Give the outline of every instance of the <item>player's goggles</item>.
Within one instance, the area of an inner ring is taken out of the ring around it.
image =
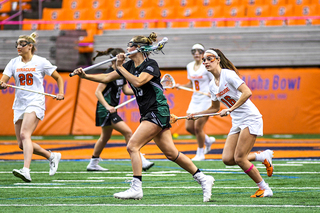
[[[128,41],[127,47],[135,47],[133,46],[137,47],[140,47],[141,45],[141,43],[136,43],[132,41],[130,41],[129,43]]]
[[[22,40],[23,41],[16,42],[15,47],[16,48],[20,45],[22,47],[24,47],[28,45],[29,43],[30,45],[30,42]]]
[[[216,59],[217,58],[213,55],[211,56],[209,56],[205,58],[206,57],[202,58],[203,63],[207,62],[206,61],[210,62],[214,62]]]
[[[200,49],[192,49],[191,52],[193,56],[198,50],[199,55],[200,54],[204,54],[204,50]]]

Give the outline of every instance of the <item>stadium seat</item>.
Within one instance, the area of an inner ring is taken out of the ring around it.
[[[114,22],[112,23],[106,23],[103,25],[103,29],[105,30],[116,29],[126,29],[127,22],[125,21],[128,20],[133,20],[134,15],[132,15],[134,8],[120,9],[113,8],[115,9],[111,9],[109,13],[109,20]]]
[[[147,20],[159,20],[160,16],[153,12],[157,9],[153,7],[150,8],[142,8],[138,9],[138,8],[132,10],[131,15],[132,15],[132,19],[135,20],[142,21],[139,23],[132,23],[128,22],[126,25],[126,29],[139,29],[152,28],[156,28],[157,22],[158,21],[151,22],[153,21],[148,22]],[[144,21],[145,20],[147,21]],[[145,22],[142,22],[143,21]]]
[[[87,8],[88,4],[87,5],[88,1],[86,0],[63,0],[62,3],[62,9],[73,9],[71,10],[78,9],[83,9]]]
[[[269,17],[270,15],[270,6],[268,5],[250,5],[248,6],[247,7],[247,17],[251,18],[260,17]],[[265,26],[265,20],[250,20],[248,24],[248,26]]]
[[[197,6],[197,0],[175,0],[175,6],[184,7],[192,7]]]
[[[224,6],[215,6],[211,7],[201,6],[199,9],[201,13],[201,17],[199,18],[209,18],[207,19],[214,18],[224,18],[223,15],[223,10]],[[225,25],[225,21],[216,21],[210,20],[212,21],[195,21],[194,23],[194,27],[197,28],[203,28],[220,27],[224,27]]]
[[[319,16],[320,12],[320,5],[295,5],[293,10],[294,10],[295,17],[296,16]],[[288,23],[290,25],[319,25],[320,23],[320,19],[302,19],[300,20],[289,20]]]
[[[309,5],[311,3],[310,0],[287,0],[287,5],[291,5],[295,6],[296,5]]]
[[[274,5],[272,6],[278,6],[276,5],[281,6],[287,5],[287,0],[264,0],[264,4],[270,5],[270,6]]]
[[[245,0],[218,0],[217,3],[217,4],[221,5],[230,6],[240,6],[244,4],[243,1]]]
[[[246,6],[242,5],[240,6],[224,6],[224,10],[223,8],[224,13],[224,17],[227,18],[242,18],[246,17]],[[234,21],[225,21],[225,26],[228,27],[235,27],[248,26],[247,22],[245,21],[238,20]]]
[[[270,16],[273,17],[279,17],[279,18],[292,16],[294,15],[293,10],[293,6],[291,5],[287,5],[281,6],[275,5],[277,6],[270,6]],[[286,19],[282,19],[278,20],[266,20],[265,23],[266,26],[284,26],[288,25],[288,20]]]
[[[260,6],[265,4],[265,0],[243,0],[243,4],[245,4],[249,6],[250,5],[255,5]]]
[[[172,23],[172,19],[175,19],[177,14],[176,7],[165,7],[163,8],[158,8],[155,12],[156,17],[160,17],[160,19],[158,23],[157,24],[157,28],[171,28]]]
[[[87,0],[86,4],[88,9],[110,9],[109,6],[108,0]]]
[[[156,7],[158,7],[162,9],[165,8],[171,8],[175,6],[176,6],[176,0],[156,0]]]
[[[44,8],[42,13],[43,13],[42,21],[61,21],[65,19],[64,17],[65,17],[64,11],[63,9],[49,8]],[[56,30],[60,29],[61,23],[49,23],[47,24],[40,24],[40,29],[43,30]]]
[[[108,20],[109,20],[109,9],[89,9],[87,12],[87,16],[86,14],[87,20],[103,21]],[[96,32],[100,35],[105,27],[105,23],[103,22],[100,23],[93,23],[90,25],[94,25],[98,31]]]
[[[115,9],[130,9],[133,5],[132,6],[132,1],[130,0],[109,0],[107,1],[108,3],[108,8]]]
[[[38,30],[40,29],[40,25],[35,23],[31,23],[33,24],[23,24],[22,26],[22,30]],[[27,18],[23,19],[23,21],[38,21],[38,19],[25,19]]]
[[[153,8],[157,7],[157,3],[156,1],[142,0],[132,0],[131,2],[131,6],[134,8],[140,9],[145,8],[150,8],[155,7]]]
[[[2,4],[0,4],[0,13],[6,13],[11,11],[11,3],[12,2],[8,1]]]

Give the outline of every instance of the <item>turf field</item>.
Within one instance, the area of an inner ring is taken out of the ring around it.
[[[196,162],[197,166],[207,174],[213,175],[216,180],[213,189],[213,195],[211,201],[206,203],[202,203],[202,191],[200,186],[195,182],[191,176],[175,164],[167,160],[154,160],[155,164],[149,171],[143,173],[143,182],[144,196],[142,200],[120,200],[112,197],[114,193],[125,190],[130,186],[126,180],[131,180],[132,174],[130,160],[103,160],[100,165],[109,169],[108,172],[86,172],[87,160],[61,160],[58,171],[53,177],[48,175],[49,166],[47,161],[36,160],[31,163],[31,176],[33,180],[31,183],[25,183],[12,175],[12,168],[22,168],[24,161],[0,161],[0,212],[114,212],[221,212],[320,212],[320,160],[295,159],[297,160],[273,160],[275,171],[272,177],[267,177],[264,165],[258,162],[254,163],[274,192],[274,196],[270,198],[249,198],[257,190],[257,186],[236,166],[226,166],[219,160],[209,160]]]

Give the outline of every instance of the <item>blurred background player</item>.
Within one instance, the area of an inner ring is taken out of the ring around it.
[[[210,49],[205,52],[203,60],[206,69],[213,74],[214,80],[211,81],[209,86],[212,100],[212,104],[207,110],[197,113],[200,114],[214,113],[220,111],[220,101],[228,108],[221,110],[220,115],[223,116],[230,114],[232,119],[232,126],[225,143],[222,155],[222,161],[227,165],[237,165],[256,183],[259,188],[254,195],[250,196],[253,198],[270,197],[274,195],[271,189],[261,176],[258,170],[250,161],[259,160],[266,166],[268,176],[272,176],[273,170],[272,161],[273,151],[267,150],[261,153],[250,153],[255,143],[257,136],[263,136],[263,123],[262,116],[256,106],[251,102],[250,98],[252,94],[251,90],[239,76],[239,73],[236,68],[225,56],[219,49]]]
[[[190,62],[187,66],[187,77],[190,81],[184,85],[177,84],[176,87],[182,86],[190,88],[194,90],[203,92],[208,94],[208,96],[195,92],[194,91],[186,114],[196,113],[208,109],[211,105],[211,100],[209,96],[209,84],[213,77],[211,73],[207,71],[205,67],[202,62],[204,51],[204,45],[197,43],[192,46],[191,53],[195,61]],[[215,142],[215,137],[209,137],[203,130],[206,123],[209,117],[203,117],[196,120],[186,120],[185,122],[186,130],[191,134],[196,136],[198,146],[196,156],[191,160],[196,161],[200,161],[205,159],[205,154],[209,153],[211,149],[211,145]]]
[[[94,151],[90,162],[87,167],[87,171],[108,171],[108,169],[102,167],[98,164],[101,159],[100,155],[102,151],[106,145],[112,134],[113,129],[121,133],[125,138],[127,144],[132,134],[132,132],[130,128],[122,119],[118,114],[115,108],[119,103],[120,99],[121,91],[122,91],[127,95],[134,95],[133,91],[129,88],[125,78],[120,78],[116,80],[108,83],[99,83],[97,88],[95,94],[98,100],[96,110],[96,126],[101,126],[101,133],[100,137],[96,143],[94,147]],[[117,54],[126,52],[120,48],[110,48],[105,51],[97,51],[97,55],[92,59],[94,60],[98,57],[108,55],[112,58],[116,56]],[[145,172],[155,164],[147,160],[140,152],[140,156],[142,160],[142,167]],[[113,60],[111,66],[103,73],[110,73],[116,69],[115,62]]]
[[[18,89],[15,92],[15,99],[13,104],[14,116],[14,124],[16,136],[18,142],[19,148],[23,150],[24,158],[24,166],[21,170],[14,169],[13,174],[26,182],[31,182],[30,170],[30,166],[32,158],[32,154],[36,154],[44,157],[49,160],[50,169],[49,171],[49,175],[54,175],[57,171],[59,162],[61,158],[61,153],[54,153],[44,149],[31,140],[31,136],[38,124],[39,120],[43,120],[45,113],[45,95]],[[58,85],[59,92],[56,96],[57,100],[64,100],[64,86],[63,79],[56,70],[58,68],[52,65],[48,60],[42,57],[35,55],[36,47],[35,48],[37,34],[33,32],[30,36],[26,35],[21,35],[16,42],[17,51],[19,56],[10,60],[3,73],[0,83],[0,89],[8,88],[6,84],[12,76],[15,80],[16,86],[35,91],[44,92],[43,84],[44,76],[48,75],[55,79]]]

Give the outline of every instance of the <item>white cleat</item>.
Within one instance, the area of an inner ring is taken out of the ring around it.
[[[147,171],[149,169],[153,166],[154,166],[154,163],[150,161],[147,160],[142,162],[142,167],[143,171]]]
[[[203,202],[207,202],[211,199],[212,191],[212,187],[214,184],[215,179],[211,176],[207,175],[205,175],[201,172],[194,175],[194,179],[201,185],[203,192]]]
[[[61,153],[51,153],[53,154],[53,158],[50,160],[49,161],[50,170],[49,171],[49,175],[52,176],[55,174],[58,168],[59,162],[61,158]]]
[[[99,165],[98,164],[100,160],[101,162],[101,158],[91,158],[90,162],[87,167],[87,171],[108,171],[108,169],[104,168]]]
[[[201,161],[205,160],[205,156],[203,155],[198,155],[198,154],[193,158],[190,160],[195,161]]]
[[[211,145],[217,140],[213,137],[209,137],[210,139],[210,141],[209,142],[205,141],[205,147],[204,154],[208,154],[211,150]]]
[[[13,169],[13,172],[12,170],[13,175],[17,177],[22,179],[23,181],[27,182],[31,182],[31,179],[30,172],[27,171],[23,169],[17,170],[18,169]]]
[[[116,193],[113,195],[115,198],[122,199],[126,200],[127,199],[141,200],[143,196],[142,186],[142,182],[138,179],[137,178],[133,178],[131,182],[131,187],[127,190],[122,192]]]

